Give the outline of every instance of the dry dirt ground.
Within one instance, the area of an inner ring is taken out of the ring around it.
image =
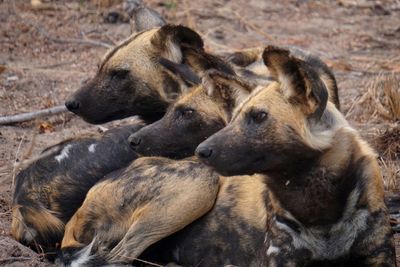
[[[174,0],[164,1],[152,0],[145,3],[160,12],[169,22],[189,25],[202,34],[208,50],[217,53],[229,52],[239,49],[272,43],[298,46],[318,54],[333,68],[338,80],[343,112],[350,121],[375,147],[379,154],[388,194],[399,194],[400,182],[400,80],[394,76],[400,75],[400,1],[366,1],[352,0],[330,1],[296,1],[214,0],[196,1]],[[0,1],[0,116],[38,110],[60,104],[87,79],[94,75],[97,65],[107,48],[97,44],[88,44],[81,40],[93,40],[109,44],[115,43],[131,34],[129,22],[107,23],[105,19],[110,11],[122,12],[121,5],[106,5],[115,1],[42,1],[43,5],[33,6],[27,1]],[[98,127],[86,123],[70,113],[39,120],[8,126],[0,126],[0,265],[17,266],[47,266],[51,264],[44,261],[42,255],[36,254],[14,241],[9,234],[10,220],[10,203],[14,176],[19,162],[35,155],[41,150],[66,138],[89,132],[97,131]],[[104,125],[109,127],[120,122]],[[400,237],[396,239],[399,248]]]

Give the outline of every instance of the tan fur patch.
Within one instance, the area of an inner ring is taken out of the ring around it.
[[[244,220],[258,229],[264,230],[266,225],[267,217],[264,195],[265,190],[267,190],[264,181],[264,176],[255,175],[253,176],[246,176],[234,177],[230,178],[229,183],[236,183],[238,184],[236,193],[235,198],[237,202],[233,209],[240,217],[244,218]]]

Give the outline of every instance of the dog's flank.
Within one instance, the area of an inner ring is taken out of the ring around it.
[[[16,184],[13,199],[13,217],[11,231],[12,235],[20,242],[32,245],[41,245],[45,250],[54,248],[61,241],[65,224],[72,216],[82,203],[88,190],[105,175],[123,168],[137,158],[137,154],[131,150],[127,141],[128,136],[141,128],[144,124],[140,121],[128,126],[124,126],[108,131],[102,135],[96,135],[67,140],[44,151],[45,156],[41,157],[21,171],[16,177]]]
[[[218,175],[205,165],[193,159],[176,161],[164,158],[153,157],[149,158],[143,157],[131,164],[120,176],[104,180],[97,184],[89,191],[83,204],[67,224],[62,244],[62,250],[68,252],[72,247],[75,252],[65,263],[70,265],[84,254],[86,258],[104,258],[108,264],[121,263],[128,263],[139,257],[147,247],[165,237],[174,233],[203,215],[213,206],[218,189]],[[87,254],[89,247],[91,252]]]

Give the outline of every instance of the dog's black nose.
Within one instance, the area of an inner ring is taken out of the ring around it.
[[[199,158],[204,159],[208,159],[212,156],[213,152],[213,150],[211,148],[207,147],[203,146],[205,147],[198,147],[195,152],[195,153]]]
[[[128,140],[132,148],[135,148],[140,145],[141,141],[141,138],[138,136],[130,136]]]
[[[80,102],[79,102],[75,100],[68,100],[65,102],[65,106],[66,106],[68,110],[73,111],[71,112],[78,110],[80,107]]]

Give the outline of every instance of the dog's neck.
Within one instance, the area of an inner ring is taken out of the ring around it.
[[[333,224],[342,217],[349,195],[357,185],[358,177],[358,167],[361,159],[355,155],[355,150],[357,145],[352,134],[346,131],[339,130],[334,137],[333,145],[319,156],[297,162],[295,161],[291,162],[295,167],[282,172],[271,172],[266,175],[266,182],[271,191],[271,195],[272,203],[278,206],[276,210],[282,210],[282,216],[287,212],[297,221],[306,227],[311,226],[320,226]]]

